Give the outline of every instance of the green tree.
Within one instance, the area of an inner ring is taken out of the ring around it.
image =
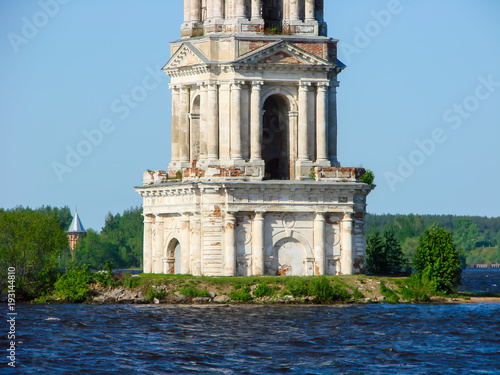
[[[384,243],[382,237],[379,232],[367,238],[367,244],[366,250],[367,258],[366,257],[367,264],[367,268],[368,272],[375,274],[380,274],[385,267],[387,261],[386,257],[386,253]]]
[[[384,232],[384,242],[386,254],[386,270],[390,272],[391,271],[399,272],[404,263],[404,256],[400,242],[396,238],[393,232]]]
[[[377,274],[386,274],[399,272],[404,263],[404,257],[400,243],[395,237],[394,233],[389,231],[384,233],[383,238],[379,232],[369,237],[367,241],[367,268],[370,273]]]
[[[402,249],[405,259],[405,263],[411,264],[416,252],[419,242],[419,238],[421,237],[409,237],[407,238],[406,238],[402,245]]]
[[[451,293],[455,291],[461,280],[461,272],[459,254],[452,240],[451,234],[443,228],[431,228],[426,231],[423,237],[420,239],[413,263],[415,270],[419,271],[421,277],[429,281],[431,290],[435,292]]]
[[[31,299],[37,297],[42,293],[44,289],[52,285],[56,274],[57,260],[62,250],[68,246],[68,240],[54,212],[50,213],[39,212],[28,209],[17,208],[11,211],[0,210],[0,269],[6,269],[13,266],[16,270],[16,293],[20,298]]]

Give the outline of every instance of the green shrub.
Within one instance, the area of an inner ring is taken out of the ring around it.
[[[381,280],[380,287],[380,291],[382,295],[386,297],[388,302],[393,303],[397,303],[399,302],[399,298],[395,292],[386,286],[384,282],[382,281]]]
[[[58,298],[74,303],[84,302],[89,296],[90,289],[89,285],[95,280],[91,272],[86,265],[82,266],[77,266],[69,268],[66,273],[57,280],[54,286],[54,295]]]
[[[147,290],[145,294],[145,297],[148,302],[153,302],[155,298],[159,300],[163,299],[167,294],[167,293],[164,289],[160,288],[154,287],[151,285],[149,285]]]
[[[451,294],[455,292],[457,287],[461,281],[461,272],[459,254],[452,240],[451,234],[443,228],[431,228],[426,230],[424,236],[420,238],[418,247],[413,261],[414,267],[419,273],[422,280],[428,280],[430,284],[430,290],[434,293],[440,293]]]
[[[271,296],[272,292],[272,290],[267,284],[261,283],[263,284],[259,284],[254,291],[254,295],[255,297],[260,298],[264,296]]]
[[[131,274],[127,272],[124,276],[124,282],[125,286],[129,289],[133,289],[140,285],[140,279],[137,277],[132,277],[132,275]]]
[[[246,286],[239,289],[236,289],[230,292],[229,296],[232,300],[239,301],[248,301],[252,300],[252,297],[250,293],[250,287]]]
[[[194,287],[189,286],[180,290],[179,289],[179,293],[188,297],[194,298],[201,297],[207,297],[209,296],[209,292],[206,290],[199,290]]]
[[[95,281],[99,284],[104,287],[109,286],[113,286],[114,284],[113,276],[106,270],[101,270],[103,271],[99,271],[94,274]]]
[[[288,279],[286,283],[286,287],[294,298],[306,296],[309,294],[309,284],[304,278],[298,277],[295,277]]]
[[[341,285],[335,284],[333,287],[334,293],[333,300],[338,301],[346,302],[350,300],[353,296],[343,287]]]
[[[366,170],[361,179],[363,183],[365,183],[369,185],[373,185],[374,180],[375,176],[373,172],[370,170]]]
[[[309,290],[309,294],[316,297],[321,303],[327,303],[332,301],[335,295],[335,289],[330,285],[329,280],[324,276],[320,276],[322,277],[315,278],[310,284]]]
[[[412,302],[417,302],[422,301],[426,302],[430,301],[430,288],[429,281],[421,278],[418,274],[413,274],[408,278],[404,280],[398,281],[399,290],[403,299]]]
[[[365,298],[365,297],[356,287],[353,291],[354,293],[352,297],[353,297],[355,301],[357,301]]]

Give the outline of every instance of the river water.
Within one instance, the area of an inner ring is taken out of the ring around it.
[[[16,353],[16,370],[12,371],[6,366],[8,361],[3,354],[0,373],[43,374],[335,374],[500,374],[500,304],[494,303],[447,305],[391,305],[387,304],[312,306],[256,306],[248,305],[230,306],[104,305],[17,305],[18,317],[16,328]],[[488,287],[500,284],[500,271],[482,271],[483,278],[477,276],[477,272],[470,273],[473,278],[485,279],[488,274]],[[469,283],[467,271],[464,275],[464,284]]]

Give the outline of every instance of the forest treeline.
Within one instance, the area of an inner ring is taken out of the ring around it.
[[[451,233],[454,244],[459,252],[462,267],[480,264],[500,263],[500,217],[494,218],[467,216],[439,215],[398,215],[386,214],[382,215],[368,214],[366,218],[366,234],[368,239],[377,233],[382,234],[388,232],[393,233],[395,238],[400,244],[406,261],[410,266],[419,243],[419,238],[424,235],[426,229],[441,227],[445,228]]]

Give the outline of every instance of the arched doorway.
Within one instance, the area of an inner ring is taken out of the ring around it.
[[[289,133],[288,118],[288,106],[284,99],[278,95],[271,95],[265,102],[263,108],[264,112],[263,119],[262,150],[262,157],[265,163],[265,179],[277,179],[286,180],[290,179],[289,140],[288,131]]]
[[[169,265],[169,270],[168,268],[167,273],[172,274],[181,274],[181,245],[178,240],[174,238],[170,242],[167,248],[167,261]]]
[[[305,254],[306,252],[304,246],[296,239],[289,236],[278,241],[272,249],[272,260],[268,274],[286,276],[302,276],[306,274],[305,271],[306,267],[305,262]]]

